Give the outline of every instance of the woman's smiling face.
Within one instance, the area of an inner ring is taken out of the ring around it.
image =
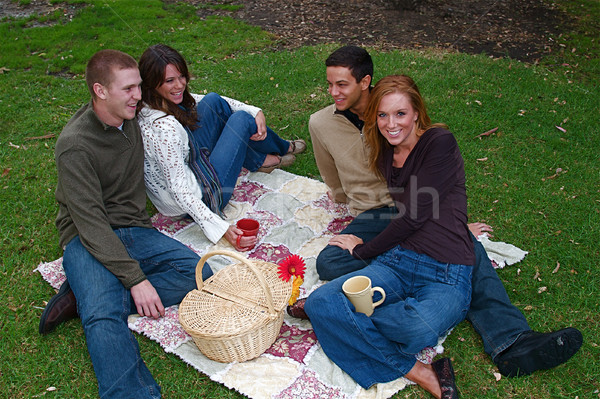
[[[407,95],[402,93],[398,93],[394,92],[386,95],[382,98],[377,111],[377,124],[380,132],[392,146],[399,146],[411,148],[418,140],[416,122],[418,114],[414,109]]]
[[[187,84],[187,80],[183,74],[178,70],[176,66],[172,64],[168,64],[165,69],[165,73],[164,82],[156,89],[159,95],[168,100],[176,104],[180,104],[183,100],[183,93]]]

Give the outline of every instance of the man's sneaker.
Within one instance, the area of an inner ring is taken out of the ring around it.
[[[493,359],[501,374],[507,377],[516,377],[528,375],[538,370],[550,369],[564,363],[574,355],[582,345],[583,339],[581,332],[574,328],[570,327],[558,331],[547,333],[541,333],[533,331],[529,331],[524,333],[508,348],[502,352]]]

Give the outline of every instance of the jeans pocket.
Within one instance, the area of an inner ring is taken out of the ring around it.
[[[383,253],[377,257],[377,261],[389,267],[394,270],[399,268],[403,260],[404,256],[404,250],[401,246],[397,246]]]
[[[454,286],[457,284],[459,274],[461,265],[452,264],[448,263],[440,263],[435,264],[436,272],[436,281],[442,283]]]

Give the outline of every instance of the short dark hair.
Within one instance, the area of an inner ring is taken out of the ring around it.
[[[373,78],[373,74],[374,68],[372,59],[369,53],[364,48],[351,45],[347,45],[336,50],[326,59],[325,64],[327,67],[332,66],[339,66],[348,68],[351,72],[352,76],[355,78],[357,83],[361,81],[367,75],[371,76],[371,81]]]
[[[136,60],[128,54],[117,50],[106,49],[104,50],[100,50],[91,57],[87,64],[85,73],[86,77],[86,82],[91,95],[94,99],[96,97],[93,88],[94,83],[99,83],[104,86],[109,86],[112,82],[114,77],[113,70],[133,69],[137,69],[138,67]]]

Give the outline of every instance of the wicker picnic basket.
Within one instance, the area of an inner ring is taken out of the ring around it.
[[[277,265],[259,260],[249,260],[234,252],[221,250],[210,252],[203,256],[198,263],[196,270],[196,280],[198,288],[188,293],[181,303],[179,309],[179,319],[182,326],[192,337],[199,349],[206,357],[219,362],[241,362],[258,357],[270,347],[278,336],[283,320],[285,307],[291,295],[292,287],[291,282],[284,282],[277,276]],[[202,268],[207,259],[216,255],[224,255],[234,258],[239,262],[228,265],[203,282],[202,277]]]

